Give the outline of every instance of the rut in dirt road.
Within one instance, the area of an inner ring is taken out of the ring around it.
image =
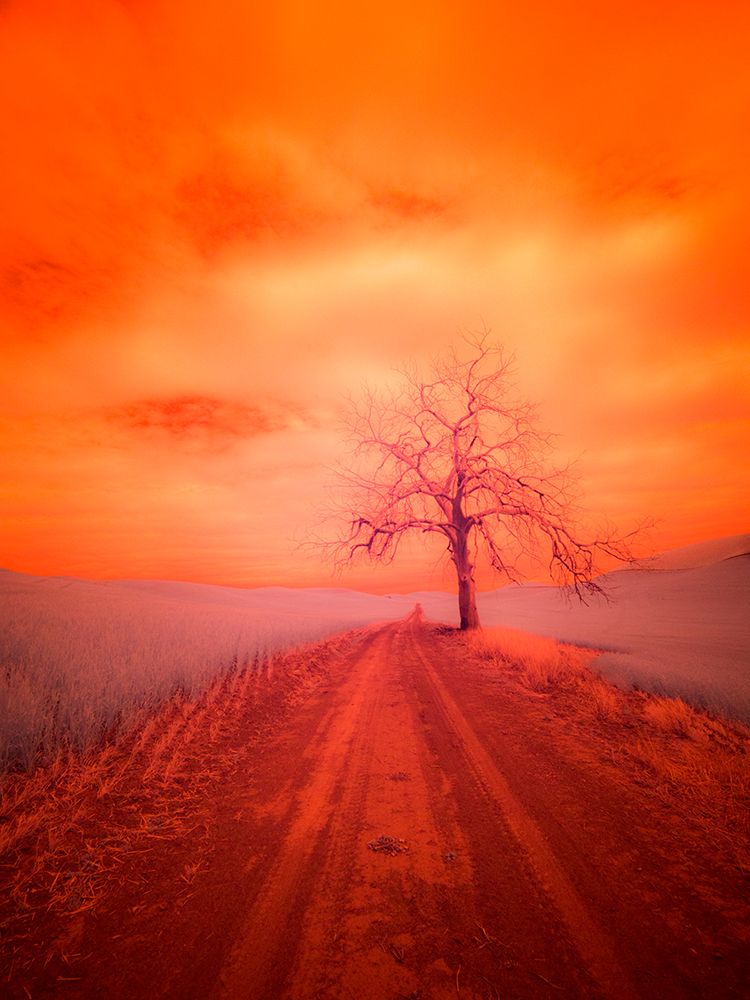
[[[743,996],[746,961],[731,922],[739,912],[734,898],[722,901],[710,870],[701,881],[669,864],[683,850],[667,842],[655,817],[643,814],[640,790],[625,787],[568,750],[550,717],[529,714],[528,702],[503,695],[491,676],[470,660],[454,632],[427,625],[416,612],[408,620],[362,632],[328,674],[278,726],[248,768],[221,790],[227,821],[218,824],[213,858],[184,909],[159,927],[151,960],[135,918],[112,945],[110,982],[71,984],[65,995],[139,998],[153,995],[154,975],[164,998],[225,1000],[440,1000],[450,998],[694,998]]]

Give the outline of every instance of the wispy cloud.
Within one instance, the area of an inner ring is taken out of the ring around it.
[[[270,408],[202,395],[186,395],[168,398],[138,400],[110,410],[105,414],[110,421],[145,438],[161,442],[167,440],[194,448],[221,449],[239,441],[282,430],[287,426],[288,420],[279,407]]]
[[[374,208],[391,223],[396,222],[419,222],[446,216],[451,209],[451,202],[446,199],[412,190],[395,188],[387,188],[371,193],[370,202]]]

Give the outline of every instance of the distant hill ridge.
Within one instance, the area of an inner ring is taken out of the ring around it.
[[[44,586],[55,588],[84,585],[118,589],[122,588],[165,599],[205,601],[225,601],[232,598],[245,603],[253,594],[257,598],[279,599],[303,595],[307,598],[350,600],[376,597],[366,592],[339,587],[289,588],[281,586],[259,587],[247,587],[168,580],[131,579],[96,580],[66,576],[41,576],[15,571],[0,567],[0,575],[9,584],[12,578],[33,580]],[[708,540],[669,550],[637,561],[633,564],[605,575],[638,571],[667,571],[697,569],[710,566],[733,558],[750,555],[750,533]],[[407,594],[395,592],[378,598],[391,600],[409,598],[415,600],[449,596],[447,592],[424,590]],[[553,588],[547,583],[529,581],[520,585],[525,590],[536,588]]]
[[[701,542],[669,550],[650,558],[639,560],[635,565],[635,569],[672,570],[691,569],[711,565],[730,558],[750,554],[750,534],[740,534]]]

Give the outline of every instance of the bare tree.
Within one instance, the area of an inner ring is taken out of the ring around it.
[[[365,388],[361,400],[350,399],[345,422],[351,434],[351,461],[337,470],[337,488],[334,506],[339,526],[337,538],[325,544],[340,566],[362,554],[379,562],[391,562],[406,534],[418,532],[442,535],[457,575],[461,629],[478,628],[474,569],[483,555],[493,569],[512,581],[520,581],[520,565],[530,557],[543,556],[554,581],[571,589],[580,598],[602,590],[594,578],[596,553],[606,553],[621,559],[631,558],[623,541],[608,533],[599,537],[580,537],[573,488],[576,482],[569,469],[551,463],[552,437],[538,428],[535,407],[514,397],[513,360],[485,334],[465,337],[464,358],[454,348],[435,360],[426,379],[414,364],[402,369],[400,386],[387,392]]]

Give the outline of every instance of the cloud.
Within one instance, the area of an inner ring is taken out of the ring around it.
[[[107,411],[109,421],[136,434],[139,438],[161,443],[169,441],[180,446],[214,451],[227,448],[238,442],[285,429],[289,422],[280,410],[248,405],[229,400],[195,395],[160,399],[139,400]]]
[[[427,220],[444,217],[448,212],[451,206],[448,200],[410,190],[390,188],[373,193],[370,197],[370,202],[379,213],[383,213],[393,221],[400,222],[421,222]]]

